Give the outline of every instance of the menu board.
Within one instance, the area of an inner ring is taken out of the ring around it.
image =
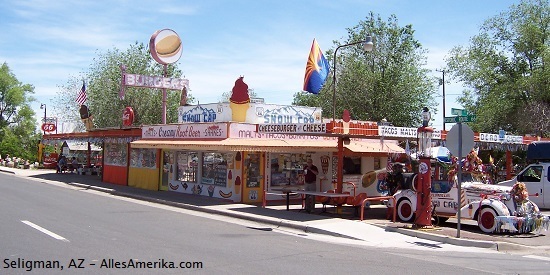
[[[218,163],[215,167],[215,172],[214,185],[222,186],[225,187],[227,183],[227,164],[224,162],[220,163]]]

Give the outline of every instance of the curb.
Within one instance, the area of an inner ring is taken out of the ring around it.
[[[0,169],[0,172],[8,173],[13,174],[15,174],[15,172],[7,170]]]
[[[500,252],[498,242],[488,241],[484,241],[464,239],[456,238],[448,236],[444,236],[416,230],[382,225],[376,224],[372,224],[378,227],[385,229],[387,231],[399,233],[401,234],[419,238],[438,242],[456,245],[461,246],[473,247],[494,249]]]
[[[429,240],[445,243],[461,246],[475,247],[482,248],[487,248],[494,249],[498,251],[498,243],[491,241],[486,241],[472,240],[456,238],[448,236],[443,236],[426,232],[419,231],[402,228],[385,227],[387,230],[410,236],[416,237]]]
[[[114,194],[112,193],[116,193],[117,192],[113,189],[100,187],[91,185],[83,184],[79,183],[71,182],[66,184],[86,189],[94,190],[104,192]]]

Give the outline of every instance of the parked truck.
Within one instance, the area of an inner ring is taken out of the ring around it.
[[[542,142],[534,142],[529,145],[527,151],[527,160],[531,163],[510,180],[504,181],[497,184],[505,186],[512,186],[518,182],[523,182],[526,186],[529,193],[529,199],[541,208],[550,209],[550,142],[546,141]]]

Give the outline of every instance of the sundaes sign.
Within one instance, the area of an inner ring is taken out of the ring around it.
[[[217,123],[215,124],[205,124],[183,125],[166,125],[144,126],[142,128],[142,138],[145,139],[181,139],[179,140],[188,139],[224,139],[228,137],[227,132],[227,123]]]

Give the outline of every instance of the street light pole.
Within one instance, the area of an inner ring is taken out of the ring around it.
[[[446,70],[442,69],[444,70],[437,70],[435,71],[442,72],[442,103],[443,111],[442,109],[443,119],[443,131],[445,131],[445,122],[444,124],[445,118],[445,106],[446,102],[445,95],[445,74]]]
[[[352,43],[341,45],[339,45],[336,49],[334,53],[333,64],[333,121],[332,119],[334,125],[335,122],[336,112],[336,63],[337,53],[340,48],[346,47],[359,44],[364,42],[364,47],[365,51],[372,51],[373,47],[372,37],[368,34],[366,38],[364,41],[360,41]]]
[[[47,119],[46,113],[47,115],[46,110],[46,104],[41,104],[40,109],[44,109],[44,120],[43,124],[47,123],[46,122],[46,117]],[[45,135],[45,130],[43,129],[44,130],[43,134]]]
[[[367,51],[372,51],[373,47],[372,37],[368,34],[365,40],[347,44],[340,45],[335,49],[333,63],[333,117],[332,121],[333,127],[333,133],[336,126],[335,122],[336,112],[336,63],[337,53],[340,48],[359,44],[364,42],[364,49]],[[344,138],[342,135],[338,135],[338,148],[337,159],[338,157],[337,168],[336,193],[342,193],[343,172],[344,150]]]

